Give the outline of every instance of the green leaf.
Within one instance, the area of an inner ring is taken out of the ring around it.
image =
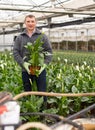
[[[72,91],[73,93],[77,93],[78,91],[78,90],[73,84],[72,89]]]

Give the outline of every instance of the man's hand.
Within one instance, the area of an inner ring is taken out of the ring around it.
[[[48,65],[44,64],[43,65],[39,71],[39,74],[41,74],[41,73],[47,66]]]
[[[31,64],[27,62],[26,62],[25,61],[23,65],[24,67],[28,73],[29,75],[30,73],[29,67]]]

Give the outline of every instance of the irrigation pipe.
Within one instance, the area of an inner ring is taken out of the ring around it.
[[[40,122],[29,122],[31,123],[26,123],[22,125],[18,128],[15,130],[26,130],[30,128],[40,128],[42,130],[53,130],[51,128],[44,124]]]
[[[28,116],[32,115],[33,116],[38,115],[36,116],[40,115],[39,116],[51,117],[57,120],[63,120],[64,118],[65,117],[54,114],[51,114],[38,112],[32,112],[34,113],[27,112],[29,113],[22,113],[19,115],[24,116]]]
[[[22,97],[24,96],[33,95],[45,96],[56,97],[61,97],[59,96],[68,97],[77,97],[90,96],[95,96],[95,93],[57,93],[45,92],[41,92],[34,91],[30,92],[24,92],[19,94],[14,97],[13,96],[13,100],[17,100]]]

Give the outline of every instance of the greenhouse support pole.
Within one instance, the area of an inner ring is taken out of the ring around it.
[[[89,41],[88,36],[88,28],[87,31],[87,53],[88,51],[88,39]]]
[[[66,30],[66,38],[67,36],[66,45],[66,50],[68,50],[68,32]]]
[[[47,19],[48,23],[48,34],[49,40],[50,38],[50,30],[51,18],[49,18]],[[50,41],[51,41],[52,40],[50,40]]]
[[[3,28],[3,45],[5,51],[5,28]]]
[[[75,30],[76,32],[76,51],[78,51],[78,47],[77,40],[77,29]]]
[[[60,39],[59,34],[59,30],[58,32],[58,50],[60,50],[60,42],[59,37]]]

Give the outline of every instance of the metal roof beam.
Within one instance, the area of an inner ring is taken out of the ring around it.
[[[8,8],[4,7],[0,7],[0,10],[9,11],[19,11],[32,12],[45,13],[54,13],[66,15],[67,14],[75,14],[88,15],[95,15],[95,11],[78,11],[80,12],[76,11],[78,12],[72,11],[65,11],[64,9],[54,8],[49,8],[40,10],[36,9],[38,10],[34,9],[23,9],[19,8],[21,9],[15,8],[8,7],[10,8],[6,7]]]

